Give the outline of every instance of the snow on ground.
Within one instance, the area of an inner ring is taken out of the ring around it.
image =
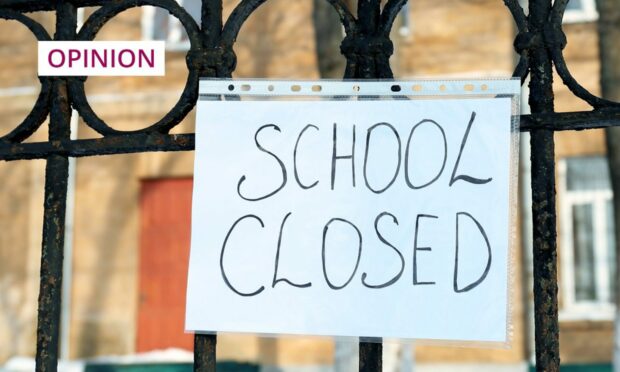
[[[119,356],[106,356],[83,360],[67,361],[59,361],[58,372],[84,372],[86,365],[99,364],[113,364],[118,365],[131,364],[168,363],[193,363],[193,353],[182,349],[167,349],[131,355]],[[0,372],[30,372],[35,370],[35,362],[34,358],[26,357],[12,357],[4,366],[0,366]]]

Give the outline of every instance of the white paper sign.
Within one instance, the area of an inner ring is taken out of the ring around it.
[[[511,98],[479,99],[394,100],[372,101],[200,101],[198,105],[191,251],[185,325],[187,331],[382,337],[503,342],[507,340],[508,269],[510,236],[509,197],[511,151]]]

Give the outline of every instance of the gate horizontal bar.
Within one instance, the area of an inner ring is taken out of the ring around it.
[[[123,154],[143,152],[174,151],[189,151],[194,150],[194,134],[127,134],[129,135],[111,136],[94,139],[69,140],[45,142],[11,144],[5,145],[0,143],[0,160],[10,161],[15,160],[43,159],[55,154],[73,157],[81,157],[102,155]]]
[[[520,122],[520,131],[527,132],[537,129],[546,129],[556,131],[597,129],[620,126],[620,109],[603,109],[591,111],[570,112],[522,115]]]
[[[194,150],[194,133],[184,134],[138,133],[140,134],[132,134],[108,136],[102,138],[28,143],[0,143],[0,160],[10,161],[47,158],[51,155],[63,155],[73,157],[80,157],[147,152],[190,151]],[[557,131],[574,130],[597,129],[615,126],[620,126],[620,110],[591,111],[545,114],[522,115],[520,122],[520,132],[526,132],[541,129]]]

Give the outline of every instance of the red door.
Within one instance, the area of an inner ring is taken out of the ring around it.
[[[189,255],[192,184],[192,178],[183,179],[144,180],[141,185],[140,204],[141,218],[139,276],[139,296],[137,338],[137,351],[142,352],[173,347],[193,350],[193,335],[184,333],[184,318],[188,259]]]

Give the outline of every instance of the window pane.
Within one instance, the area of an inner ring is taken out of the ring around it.
[[[153,39],[165,41],[173,43],[179,43],[187,41],[188,37],[185,29],[177,18],[173,16],[165,9],[157,7],[155,13],[153,21]],[[200,26],[201,10],[201,0],[177,0],[195,20]]]
[[[567,188],[569,191],[580,190],[608,190],[611,188],[610,184],[608,163],[606,157],[600,156],[594,156],[592,157],[575,157],[566,159],[567,171],[566,177],[567,179]]]
[[[583,7],[582,0],[569,0],[566,10],[581,10]]]
[[[178,19],[171,17],[170,22],[170,29],[168,37],[168,41],[175,43],[181,43],[188,42],[189,38],[185,29]],[[202,0],[177,0],[182,6],[194,19],[200,27],[201,21],[201,12]]]
[[[574,205],[572,209],[573,213],[573,235],[574,253],[575,289],[575,299],[578,301],[587,301],[596,299],[594,267],[593,232],[593,217],[591,204],[582,204],[580,205]]]
[[[167,37],[169,29],[169,15],[167,11],[161,8],[157,7],[155,11],[153,22],[153,39],[163,41],[167,40]]]
[[[614,219],[613,203],[611,200],[606,203],[607,225],[607,260],[609,267],[609,279],[610,287],[609,291],[610,295],[610,302],[615,303],[615,287],[614,283],[615,281],[616,259],[615,242]]]
[[[198,24],[199,25],[200,25],[201,19],[201,0],[183,0],[182,5],[189,14],[195,19]]]

